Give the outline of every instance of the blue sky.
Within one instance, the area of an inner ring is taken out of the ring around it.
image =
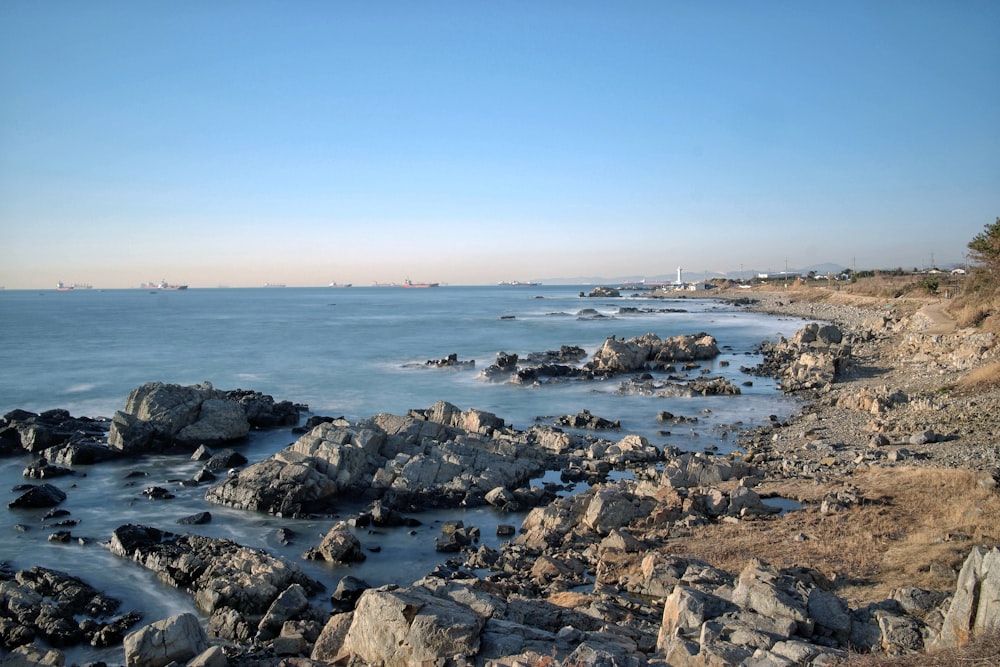
[[[970,238],[1000,214],[1000,2],[377,2],[6,2],[0,3],[0,286],[47,287],[59,280],[122,288],[162,278],[197,286],[422,280],[469,284],[528,279],[674,275],[678,264],[695,271],[777,270],[826,262],[871,269],[961,262]]]

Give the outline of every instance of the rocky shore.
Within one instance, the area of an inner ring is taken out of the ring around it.
[[[346,574],[331,593],[291,563],[228,541],[127,524],[108,535],[106,548],[190,594],[207,622],[189,614],[140,622],[66,574],[0,571],[0,635],[7,665],[63,663],[59,647],[74,641],[122,642],[126,663],[137,667],[253,665],[832,665],[854,652],[904,654],[960,644],[1000,621],[998,536],[971,520],[937,527],[916,562],[891,563],[902,543],[920,552],[917,531],[906,531],[921,510],[903,503],[904,481],[944,469],[954,472],[918,492],[962,498],[961,515],[993,516],[998,507],[1000,392],[963,386],[967,374],[998,356],[992,334],[955,330],[936,303],[911,301],[887,303],[825,292],[723,293],[740,307],[804,318],[797,335],[762,346],[765,362],[745,372],[780,378],[782,389],[808,399],[802,414],[739,433],[740,450],[728,457],[661,449],[588,412],[563,417],[565,425],[592,424],[610,437],[583,436],[542,424],[519,432],[491,413],[441,402],[403,415],[378,414],[366,420],[316,419],[290,446],[255,464],[203,449],[206,499],[221,506],[285,517],[330,516],[342,497],[365,498],[370,509],[338,523],[302,556],[343,564]],[[40,457],[29,478],[44,479],[72,473],[72,465],[140,452],[227,446],[253,429],[293,423],[297,406],[250,392],[151,384],[137,389],[109,425],[60,414],[6,414],[0,439],[7,452],[24,448]],[[683,363],[719,354],[711,335],[703,333],[663,340],[653,336],[608,342],[583,364],[579,354],[550,354],[530,368],[508,354],[483,373],[484,380],[516,383],[572,377],[623,377],[623,388],[738,393],[738,388],[683,373]],[[475,526],[443,525],[438,545],[453,558],[411,585],[372,587],[349,575],[349,564],[365,556],[350,527],[418,524],[421,508],[490,505],[503,512],[531,510],[503,548],[480,546]],[[64,492],[49,482],[24,490],[29,493],[56,508]],[[543,470],[562,470],[564,484],[529,485]],[[674,387],[657,386],[646,373],[675,373]],[[784,513],[777,498],[797,501],[798,510]],[[567,493],[572,480],[587,480],[586,491]],[[74,589],[73,606],[52,594]]]

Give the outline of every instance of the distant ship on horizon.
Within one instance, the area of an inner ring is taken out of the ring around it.
[[[530,287],[539,286],[543,283],[539,282],[529,281],[519,281],[515,280],[513,281],[502,281],[498,282],[498,286],[512,286],[516,287],[525,286]]]
[[[184,290],[188,289],[188,285],[171,285],[165,279],[158,282],[144,282],[141,286],[142,289],[160,290]]]

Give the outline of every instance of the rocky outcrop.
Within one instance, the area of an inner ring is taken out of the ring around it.
[[[851,348],[840,329],[834,325],[821,325],[811,322],[789,339],[782,337],[775,343],[765,343],[760,347],[765,359],[757,368],[743,370],[759,375],[764,375],[779,378],[783,391],[794,392],[809,389],[823,389],[847,374],[851,367]]]
[[[312,560],[322,560],[337,564],[347,564],[364,560],[366,555],[362,552],[360,542],[350,530],[346,522],[340,521],[335,524],[324,537],[319,546],[312,548],[304,554],[304,558]]]
[[[174,616],[143,627],[125,637],[124,644],[126,665],[130,667],[164,667],[172,663],[183,664],[209,648],[208,638],[195,615],[188,613]]]
[[[86,643],[101,647],[113,645],[121,641],[127,629],[141,620],[141,614],[134,612],[116,615],[121,601],[102,594],[79,578],[57,571],[36,566],[15,573],[10,579],[0,580],[0,646],[9,651],[39,639],[52,646],[65,647]]]
[[[966,559],[960,572],[955,593],[944,619],[941,631],[935,643],[938,647],[959,646],[965,644],[974,636],[988,629],[1000,627],[1000,549],[996,548],[974,547]]]
[[[23,494],[7,504],[9,508],[39,508],[54,507],[62,502],[67,498],[66,493],[57,487],[51,484],[46,483],[35,486],[31,486],[25,489],[21,487],[15,490],[24,490]]]
[[[605,286],[599,286],[592,289],[587,295],[589,297],[596,297],[613,298],[621,296],[620,291],[616,288]]]
[[[191,594],[197,606],[210,616],[209,626],[215,636],[238,641],[246,641],[254,638],[259,623],[279,596],[295,584],[310,596],[324,589],[320,582],[311,579],[295,566],[261,551],[242,546],[229,540],[210,538],[197,535],[176,534],[146,526],[124,525],[114,531],[109,546],[113,553],[133,561],[155,572],[160,579]],[[322,616],[322,612],[311,607],[302,613],[309,619]]]
[[[322,423],[282,451],[229,477],[206,493],[209,502],[284,516],[300,516],[333,511],[338,497],[346,494],[384,500],[386,507],[484,505],[486,493],[498,487],[515,489],[543,471],[542,458],[523,435],[504,427],[503,421],[490,413],[474,410],[462,411],[447,402],[439,402],[430,408],[403,416],[383,414],[356,424]]]
[[[404,665],[419,664],[423,661],[444,658],[459,660],[476,656],[480,647],[480,634],[486,620],[470,608],[448,599],[439,598],[414,586],[409,589],[369,589],[362,594],[356,605],[351,624],[346,633],[340,651],[362,660],[365,664]]]
[[[23,410],[14,410],[4,415],[0,422],[0,453],[11,453],[20,449],[40,454],[43,450],[73,443],[100,443],[106,436],[109,426],[107,419],[75,418],[68,411],[61,409],[55,409],[37,414]]]
[[[246,437],[251,427],[270,427],[297,423],[300,407],[288,402],[275,403],[272,397],[255,392],[241,390],[227,391],[215,390],[209,381],[198,385],[184,386],[154,382],[140,386],[130,392],[124,409],[115,413],[108,436],[109,445],[115,449],[130,453],[165,449],[176,445],[193,449],[199,445],[213,445],[237,441]]]
[[[678,336],[662,340],[654,334],[650,333],[643,336],[625,340],[619,340],[613,336],[607,339],[584,368],[597,376],[607,376],[645,370],[663,370],[674,362],[711,359],[719,355],[719,350],[715,338],[705,333]]]

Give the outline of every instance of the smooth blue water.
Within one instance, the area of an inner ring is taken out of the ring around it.
[[[750,313],[715,301],[581,298],[583,286],[497,287],[444,287],[428,289],[373,288],[194,289],[176,292],[138,290],[0,291],[0,415],[16,407],[37,412],[62,407],[76,416],[112,416],[132,388],[149,381],[189,384],[210,380],[219,389],[252,389],[310,406],[312,413],[360,419],[382,412],[401,413],[446,399],[459,407],[489,410],[519,429],[528,428],[536,417],[574,414],[583,409],[622,422],[623,431],[604,434],[611,440],[636,432],[655,442],[697,451],[712,446],[725,453],[733,446],[719,435],[728,424],[754,425],[792,412],[797,405],[777,392],[773,381],[757,377],[741,396],[672,399],[616,395],[617,381],[526,386],[486,383],[477,374],[502,351],[523,355],[577,344],[592,354],[609,335],[628,338],[651,332],[664,337],[704,331],[714,335],[725,352],[705,367],[740,384],[748,378],[738,368],[759,361],[751,353],[760,341],[793,334],[801,321]],[[496,544],[496,523],[519,523],[521,518],[485,509],[427,514],[413,536],[405,529],[358,533],[364,547],[382,547],[361,565],[346,569],[300,560],[301,553],[318,542],[333,520],[295,522],[208,505],[203,500],[204,488],[182,488],[169,480],[188,479],[200,466],[184,458],[155,456],[125,463],[109,463],[80,469],[81,476],[53,481],[70,495],[64,505],[80,523],[72,534],[92,538],[91,546],[49,544],[38,511],[0,511],[0,557],[19,569],[36,564],[67,571],[125,600],[124,608],[145,610],[148,622],[193,607],[187,595],[158,583],[149,573],[95,545],[123,522],[147,523],[168,530],[227,537],[289,558],[333,589],[340,577],[351,572],[375,585],[391,582],[410,583],[442,560],[433,547],[439,521],[457,517],[481,528],[486,543]],[[261,460],[295,439],[286,429],[256,434],[239,449],[252,461]],[[7,490],[24,481],[20,473],[31,457],[0,460],[0,478]],[[423,362],[453,354],[476,363],[475,369],[426,367]],[[661,410],[700,418],[696,424],[671,428],[655,419]],[[170,501],[148,501],[139,493],[152,484],[167,486],[178,496]],[[192,527],[175,525],[176,519],[206,509],[214,515],[213,523]],[[300,537],[287,548],[274,541],[276,528],[291,525]],[[686,313],[618,314],[620,307],[688,309]],[[73,658],[118,660],[114,652],[77,651]],[[591,307],[611,319],[583,320],[576,314]],[[135,468],[149,475],[132,486],[123,477]],[[15,523],[31,527],[26,533],[14,530]]]

